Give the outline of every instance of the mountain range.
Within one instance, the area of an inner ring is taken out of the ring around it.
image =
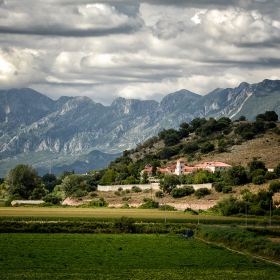
[[[213,117],[218,119],[224,116],[234,120],[243,115],[249,120],[253,120],[257,115],[273,109],[279,116],[280,112],[280,80],[267,80],[252,85],[244,82],[235,88],[217,89],[203,96],[197,94],[184,89],[167,95],[161,101],[118,98],[109,106],[105,106],[86,97],[68,97],[64,96],[55,101],[44,95],[29,88],[4,90],[0,91],[0,177],[4,177],[7,170],[20,163],[29,164],[38,170],[40,174],[51,173],[58,174],[65,170],[73,170],[77,173],[84,173],[90,170],[101,168],[105,166],[127,149],[135,148],[137,144],[143,142],[150,137],[155,136],[160,130],[171,128],[177,129],[182,122],[189,122],[195,118],[206,118]]]

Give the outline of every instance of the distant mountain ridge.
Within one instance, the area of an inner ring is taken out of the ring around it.
[[[0,91],[0,177],[4,176],[7,169],[11,168],[20,163],[30,164],[39,169],[41,173],[48,172],[52,166],[53,173],[57,173],[64,168],[72,168],[82,173],[97,168],[101,168],[99,161],[106,165],[124,150],[134,148],[138,142],[142,142],[165,128],[178,128],[182,122],[188,122],[197,117],[204,118],[214,117],[218,119],[224,116],[233,119],[237,119],[242,115],[252,121],[257,114],[273,109],[280,116],[280,80],[265,80],[260,83],[250,84],[243,82],[237,88],[217,89],[204,96],[199,95],[184,89],[167,95],[161,101],[118,98],[109,106],[105,106],[86,97],[61,97],[55,101],[40,93],[28,88],[4,90]]]

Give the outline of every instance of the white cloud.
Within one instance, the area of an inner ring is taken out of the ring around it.
[[[31,87],[56,99],[61,95],[87,95],[95,101],[108,105],[119,95],[128,98],[155,99],[159,100],[168,93],[185,88],[199,94],[205,94],[218,87],[234,87],[243,81],[253,83],[268,78],[280,76],[279,62],[280,58],[279,48],[280,40],[280,8],[274,2],[238,1],[205,1],[159,1],[155,0],[144,3],[140,1],[81,1],[32,1],[11,0],[0,3],[0,88]]]

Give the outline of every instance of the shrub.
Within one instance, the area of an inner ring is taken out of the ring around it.
[[[155,194],[156,197],[159,198],[163,196],[163,192],[161,191],[157,191]]]
[[[197,190],[196,190],[194,194],[197,198],[200,198],[205,196],[206,195],[210,194],[211,192],[209,189],[205,188],[201,188]]]
[[[120,186],[118,189],[119,193],[120,192],[123,190]]]
[[[123,201],[127,201],[131,199],[131,197],[123,197],[122,199]]]
[[[120,191],[115,191],[114,194],[118,196],[122,195],[121,194]]]
[[[179,188],[175,188],[171,191],[170,195],[175,198],[179,198],[182,197],[187,196],[195,192],[193,187],[191,186],[186,186]]]
[[[125,209],[129,209],[130,207],[128,203],[123,204],[120,208]]]
[[[50,194],[46,195],[43,199],[46,203],[59,204],[60,204],[61,200],[62,200],[61,197],[57,196],[53,194]]]
[[[118,229],[122,232],[127,233],[132,233],[136,231],[134,223],[135,223],[133,219],[124,216],[117,220],[116,220],[114,224],[114,228]]]
[[[88,192],[84,190],[79,189],[73,193],[72,196],[76,198],[80,198],[87,195],[88,193]]]
[[[250,177],[253,179],[255,177],[259,176],[260,175],[264,176],[266,172],[265,170],[261,169],[257,169],[255,170],[250,173]]]
[[[265,124],[265,129],[269,129],[276,128],[276,124],[274,122],[270,122]]]
[[[222,192],[224,187],[225,187],[225,183],[223,182],[218,182],[217,184],[216,182],[214,189],[215,187],[215,191],[220,192]]]
[[[275,173],[273,172],[266,171],[266,172],[264,176],[266,180],[270,180],[277,179],[277,177]]]
[[[89,202],[88,206],[93,207],[107,207],[108,205],[108,203],[103,199],[105,198],[101,198],[98,200],[93,200],[90,202]]]
[[[280,181],[273,181],[275,182],[271,182],[269,186],[269,190],[275,193],[275,192],[279,192],[280,190]]]
[[[187,154],[193,153],[197,151],[199,148],[198,144],[195,142],[191,142],[186,144],[183,146],[183,152]]]
[[[216,206],[219,210],[223,216],[228,216],[241,213],[244,213],[245,205],[245,201],[240,201],[235,198],[231,197],[222,199],[223,200],[218,201],[217,206]]]
[[[96,197],[97,195],[97,193],[93,192],[91,192],[90,195],[92,197]]]
[[[213,144],[209,142],[205,143],[201,148],[201,152],[204,153],[208,153],[214,150],[215,147],[214,144]]]
[[[225,186],[222,188],[222,192],[224,193],[228,193],[232,192],[232,187],[230,186]]]
[[[184,213],[192,215],[198,215],[198,211],[196,211],[190,208],[186,208],[184,211]]]
[[[159,207],[159,203],[151,199],[147,199],[146,197],[145,201],[146,202],[138,207],[140,209],[152,209],[157,208]]]
[[[132,189],[133,192],[137,193],[142,192],[142,189],[141,188],[137,186],[133,186]]]
[[[164,205],[160,207],[159,210],[162,211],[166,211],[164,210],[169,211],[176,211],[178,210],[174,207],[169,205]]]
[[[276,175],[278,179],[280,176],[280,164],[279,164],[275,167],[274,172]]]
[[[253,184],[259,185],[265,183],[266,181],[265,177],[263,175],[259,175],[255,177],[252,179]]]

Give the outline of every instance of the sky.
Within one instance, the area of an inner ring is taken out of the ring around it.
[[[109,105],[118,97],[161,101],[167,94],[183,89],[204,95],[217,88],[236,88],[241,82],[258,83],[265,79],[280,79],[280,9],[279,0],[154,0],[150,1],[132,0],[100,1],[44,0],[0,0],[0,90],[28,87],[38,91],[55,100],[62,96],[87,96],[96,102]]]

